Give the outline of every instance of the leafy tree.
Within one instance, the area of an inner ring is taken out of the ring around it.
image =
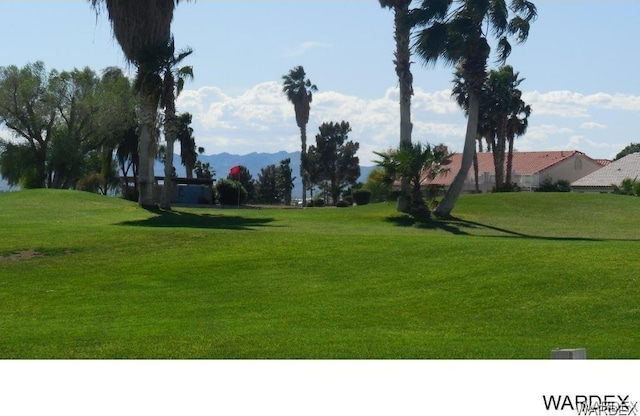
[[[256,197],[256,183],[251,174],[249,170],[245,167],[241,165],[239,174],[234,176],[230,173],[227,177],[228,180],[234,180],[240,183],[242,187],[247,192],[246,199],[248,201],[255,201]]]
[[[222,179],[217,181],[215,187],[218,200],[223,205],[243,205],[247,200],[248,195],[246,190],[239,181],[231,179]]]
[[[309,148],[309,164],[314,183],[326,182],[328,191],[334,204],[338,202],[341,191],[347,186],[355,184],[360,174],[359,158],[355,155],[359,147],[359,143],[346,140],[351,129],[349,122],[343,121],[339,123],[323,123],[319,128],[320,133],[316,135],[316,145]]]
[[[50,87],[51,92],[56,98],[58,114],[47,158],[47,164],[51,181],[50,186],[58,188],[74,187],[78,180],[87,175],[97,174],[106,180],[111,174],[112,153],[117,142],[114,133],[120,132],[131,126],[128,117],[133,111],[134,105],[128,82],[120,70],[112,69],[105,71],[101,79],[90,67],[82,70],[64,71],[59,73],[55,70],[51,72]]]
[[[290,158],[286,158],[281,161],[278,167],[277,174],[277,187],[282,196],[285,205],[287,206],[291,205],[292,197],[292,191],[294,187],[294,183],[295,177],[292,176],[292,169],[290,166]]]
[[[119,67],[107,67],[102,72],[99,94],[99,99],[101,103],[101,111],[96,115],[101,119],[100,123],[99,142],[96,150],[100,155],[100,162],[99,173],[104,181],[99,189],[107,189],[113,185],[117,185],[117,172],[120,168],[122,176],[129,176],[129,169],[134,179],[137,178],[138,158],[137,148],[138,138],[135,113],[136,99],[129,80]],[[115,164],[115,172],[110,168]]]
[[[28,173],[29,178],[23,182],[26,187],[45,187],[47,183],[46,161],[49,143],[52,137],[57,115],[56,109],[57,103],[49,88],[49,77],[42,62],[36,62],[20,68],[14,66],[0,67],[0,119],[5,125],[16,137],[26,140],[30,155],[22,160],[31,164],[29,168],[22,169],[22,173]],[[11,152],[16,152],[17,148],[11,148]]]
[[[123,184],[125,197],[130,200],[138,201],[137,193],[139,157],[138,152],[138,138],[139,138],[137,130],[133,125],[123,132],[117,145],[116,150],[116,160],[122,176],[126,178],[133,177],[134,189],[129,188],[129,182],[125,180]]]
[[[395,71],[398,77],[399,84],[400,106],[400,147],[411,147],[412,124],[411,119],[411,97],[413,94],[413,77],[410,69],[411,61],[410,36],[411,29],[407,22],[409,14],[409,7],[413,0],[379,0],[381,7],[385,7],[393,10],[395,31],[394,38],[396,45],[396,49],[394,56]],[[409,208],[409,184],[406,182],[402,182],[400,196],[398,200],[397,210],[401,212],[407,212]]]
[[[276,204],[282,201],[282,194],[278,185],[278,169],[275,164],[272,164],[262,169],[258,176],[257,187],[258,198],[259,202],[270,204]]]
[[[640,152],[640,143],[631,143],[618,153],[614,159],[614,161],[622,158],[630,154]]]
[[[370,172],[366,182],[363,188],[371,192],[371,200],[375,202],[383,202],[390,196],[392,187],[393,179],[386,175],[384,168],[376,168]]]
[[[283,77],[283,93],[285,93],[288,99],[294,106],[296,121],[301,133],[301,157],[300,172],[302,180],[302,186],[303,206],[306,206],[306,194],[309,178],[307,155],[307,141],[306,126],[309,120],[310,104],[312,101],[312,93],[317,91],[316,85],[312,84],[310,80],[306,78],[306,74],[302,66],[296,66],[285,75]]]
[[[157,112],[160,99],[158,75],[154,73],[160,58],[157,51],[169,44],[171,36],[171,25],[174,9],[180,0],[141,0],[135,1],[113,0],[89,0],[98,14],[103,4],[106,8],[115,37],[122,48],[125,58],[137,67],[139,106],[138,116],[140,125],[139,150],[139,204],[143,206],[154,206],[153,191],[153,167],[156,151],[155,145]]]
[[[7,182],[10,186],[14,186],[18,185],[25,189],[40,187],[41,183],[40,177],[36,169],[37,164],[35,159],[35,154],[28,143],[15,143],[0,139],[0,174]]]
[[[449,216],[460,194],[474,155],[478,129],[481,92],[487,77],[486,67],[491,48],[487,39],[490,33],[497,37],[498,61],[504,62],[511,52],[511,47],[508,37],[515,34],[517,43],[523,43],[528,37],[531,20],[535,19],[537,12],[535,5],[527,0],[511,0],[507,6],[507,0],[423,0],[420,8],[414,9],[411,14],[411,26],[421,29],[417,33],[415,51],[425,64],[433,63],[442,58],[447,64],[460,65],[462,75],[465,80],[469,99],[467,126],[460,171],[456,175],[443,200],[435,211],[438,216]],[[454,10],[449,10],[455,4]]]
[[[30,167],[22,172],[28,172],[29,178],[24,185],[39,187],[73,188],[83,176],[95,174],[101,175],[103,180],[112,183],[115,175],[112,170],[113,152],[122,133],[132,126],[130,117],[134,107],[129,83],[120,70],[108,69],[101,78],[91,69],[58,72],[54,69],[46,76],[42,62],[28,65],[20,70],[14,67],[4,68],[4,75],[12,74],[0,86],[1,116],[7,125],[19,138],[26,139],[31,157],[22,159],[22,163],[29,163]],[[101,189],[106,189],[105,181]]]
[[[411,185],[411,199],[409,212],[416,217],[429,216],[430,212],[423,198],[422,187],[439,175],[446,174],[449,170],[446,166],[450,164],[452,155],[444,144],[432,147],[418,142],[414,144],[409,148],[403,148],[393,149],[386,152],[373,152],[381,158],[375,161],[376,165],[384,169],[386,176],[395,180],[408,179]]]

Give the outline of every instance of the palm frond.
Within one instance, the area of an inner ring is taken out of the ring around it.
[[[502,36],[499,40],[497,47],[497,57],[496,61],[499,63],[505,62],[511,52],[512,48],[506,36]]]

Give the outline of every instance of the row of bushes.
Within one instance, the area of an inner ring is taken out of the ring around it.
[[[352,190],[350,194],[344,195],[342,199],[336,203],[336,207],[347,207],[355,205],[365,205],[369,204],[371,197],[371,192],[367,190],[361,189]],[[307,207],[321,207],[325,206],[325,202],[323,198],[316,198],[312,200],[307,202]]]

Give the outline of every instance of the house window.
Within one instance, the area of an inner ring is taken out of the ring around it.
[[[575,170],[581,170],[582,168],[582,159],[580,158],[576,158],[575,163]]]

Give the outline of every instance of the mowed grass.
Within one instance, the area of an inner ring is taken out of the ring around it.
[[[396,212],[394,204],[384,203],[352,208],[260,209],[175,208],[171,213],[146,211],[124,200],[71,191],[37,190],[0,194],[0,358],[549,358],[553,347],[587,347],[588,358],[640,358],[639,199],[614,195],[518,193],[462,196],[454,212],[455,220],[418,223]]]

